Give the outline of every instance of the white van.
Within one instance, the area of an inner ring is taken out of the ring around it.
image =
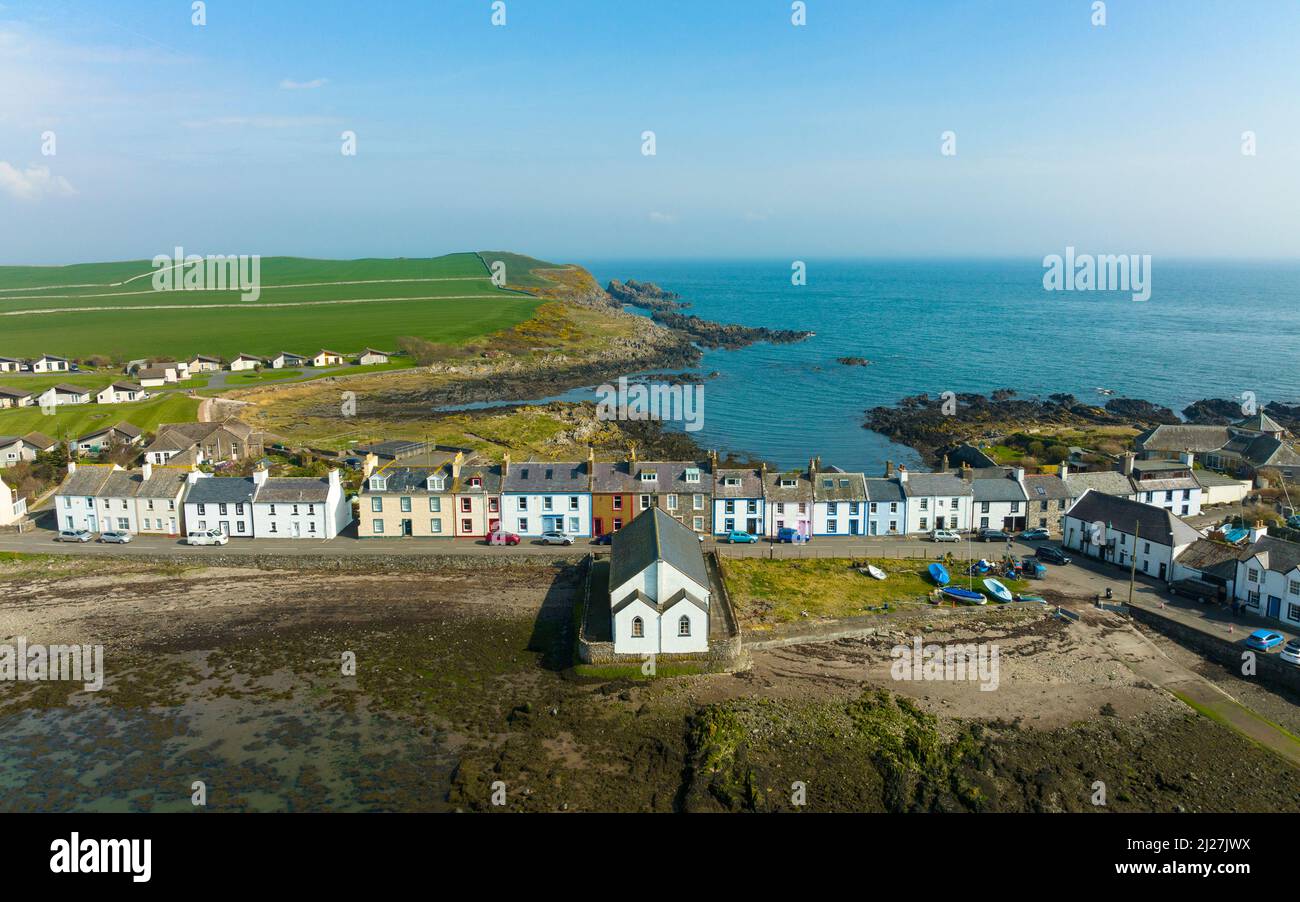
[[[187,544],[192,545],[225,545],[228,541],[228,536],[219,530],[210,529],[201,531],[189,532],[187,536]]]

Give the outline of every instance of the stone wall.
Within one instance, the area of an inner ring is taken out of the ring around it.
[[[191,555],[99,552],[95,554],[66,554],[61,556],[78,560],[95,560],[107,558],[123,561],[134,561],[153,566],[178,567],[250,567],[267,570],[322,570],[348,572],[426,572],[512,569],[531,566],[541,568],[573,567],[583,563],[584,557],[580,555],[513,556],[437,554],[423,555],[350,554],[339,556],[303,554],[218,553],[200,553]],[[37,552],[43,555],[58,555],[56,544],[50,550]]]
[[[1243,653],[1249,650],[1239,641],[1233,642],[1164,616],[1157,611],[1132,606],[1127,612],[1133,619],[1156,630],[1188,648],[1240,674],[1243,661]],[[1254,651],[1256,663],[1256,678],[1269,685],[1300,693],[1300,667],[1281,660],[1276,649],[1270,652]],[[1250,632],[1244,628],[1239,635],[1242,640]]]

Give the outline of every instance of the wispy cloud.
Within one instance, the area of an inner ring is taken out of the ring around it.
[[[4,161],[0,161],[0,190],[22,201],[34,201],[44,197],[66,197],[76,194],[76,191],[66,178],[52,174],[48,166],[29,165],[24,171]]]
[[[324,78],[318,78],[307,81],[297,81],[290,79],[283,79],[280,83],[279,87],[284,90],[312,90],[321,88],[328,83],[328,79]]]

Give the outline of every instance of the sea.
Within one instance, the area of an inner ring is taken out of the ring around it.
[[[692,305],[685,312],[715,321],[816,332],[815,337],[793,344],[758,344],[738,350],[706,351],[696,373],[719,373],[705,383],[703,427],[692,435],[707,448],[747,452],[781,467],[800,466],[813,456],[848,470],[881,473],[887,460],[918,466],[917,454],[861,427],[865,410],[913,395],[1014,390],[1024,398],[1068,391],[1084,401],[1105,403],[1101,389],[1180,410],[1200,398],[1252,398],[1258,403],[1300,401],[1300,263],[1164,261],[1151,262],[1150,299],[1135,301],[1133,291],[1047,291],[1042,260],[804,260],[807,284],[793,285],[791,260],[705,260],[609,259],[582,261],[603,285],[612,279],[654,282]],[[838,357],[866,357],[869,367],[836,363]]]

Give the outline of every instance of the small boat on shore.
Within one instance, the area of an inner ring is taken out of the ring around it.
[[[955,587],[950,587],[942,589],[942,594],[946,597],[959,603],[965,604],[982,605],[987,603],[985,596],[977,591]]]
[[[1041,596],[1035,595],[1016,595],[1014,601],[1018,602],[1047,604],[1046,599]]]
[[[948,572],[941,563],[932,563],[928,568],[928,573],[935,584],[941,587],[945,586],[951,581]]]
[[[887,578],[887,574],[882,570],[872,565],[868,564],[864,569],[865,569],[866,574],[877,580],[884,580]]]
[[[1003,602],[1009,602],[1013,601],[1014,596],[1006,586],[996,579],[990,578],[983,580],[983,584],[994,597]]]

